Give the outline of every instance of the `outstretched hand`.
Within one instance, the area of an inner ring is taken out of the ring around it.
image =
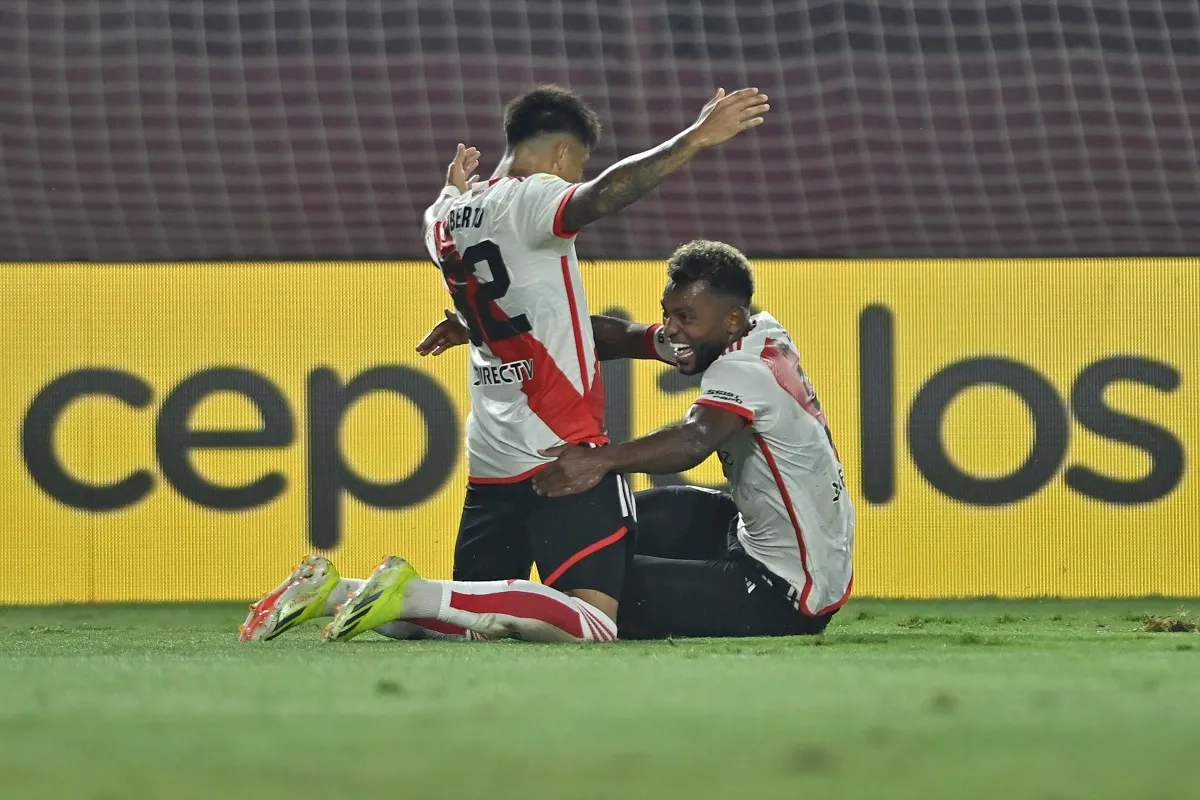
[[[759,88],[744,88],[729,94],[720,88],[701,111],[697,120],[690,128],[687,135],[691,144],[698,148],[708,148],[724,143],[741,132],[761,125],[764,121],[764,115],[770,108],[767,95],[759,92]]]
[[[449,309],[444,309],[445,319],[437,324],[416,347],[416,351],[422,356],[437,356],[449,349],[469,342],[469,331],[461,322],[455,312]]]
[[[476,147],[467,147],[462,143],[458,143],[456,153],[447,170],[446,184],[456,187],[460,192],[465,192],[478,180],[478,176],[473,174],[480,164],[480,153]]]

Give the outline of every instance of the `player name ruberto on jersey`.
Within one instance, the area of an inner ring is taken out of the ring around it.
[[[472,386],[487,386],[520,383],[533,379],[533,359],[525,359],[520,361],[508,362],[493,366],[473,366],[475,378]]]
[[[462,228],[470,227],[477,228],[481,227],[485,212],[483,207],[465,206],[451,211],[446,218],[446,222],[449,232]]]

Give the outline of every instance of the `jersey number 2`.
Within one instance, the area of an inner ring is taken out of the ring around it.
[[[531,326],[525,314],[508,317],[492,302],[505,296],[511,285],[511,279],[498,247],[495,243],[487,239],[466,248],[462,253],[460,265],[442,265],[449,277],[459,272],[463,280],[451,280],[453,303],[467,322],[471,342],[478,347],[485,341],[490,342],[502,341],[530,331]],[[478,281],[477,266],[482,263],[487,263],[492,278],[489,282]],[[465,279],[469,275],[476,276],[474,296],[470,296],[469,282]]]

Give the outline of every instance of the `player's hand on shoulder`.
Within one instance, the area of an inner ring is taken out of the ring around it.
[[[603,448],[588,448],[576,445],[565,445],[538,451],[540,455],[548,457],[557,456],[556,460],[539,471],[533,478],[533,487],[538,494],[547,497],[559,497],[582,493],[596,486],[610,470],[603,453]]]
[[[460,320],[455,312],[444,308],[445,319],[436,325],[416,347],[416,351],[422,356],[437,356],[449,349],[465,344],[469,341],[469,333],[467,328]]]
[[[480,161],[480,153],[476,147],[468,147],[462,143],[458,143],[455,155],[447,169],[446,185],[453,186],[462,192],[466,192],[479,178],[473,172],[478,168]]]
[[[723,89],[719,89],[703,108],[697,120],[686,133],[689,144],[697,148],[708,148],[724,143],[741,132],[762,125],[765,113],[770,109],[767,95],[760,92],[758,88],[744,88],[727,95]]]

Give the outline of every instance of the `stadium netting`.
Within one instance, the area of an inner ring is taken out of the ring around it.
[[[440,185],[443,166],[459,139],[481,147],[489,170],[501,153],[499,105],[535,81],[561,81],[593,101],[608,129],[592,163],[598,169],[687,125],[715,86],[757,85],[772,96],[769,124],[698,161],[630,212],[599,224],[579,245],[583,257],[661,256],[695,235],[724,238],[756,256],[1183,254],[1200,252],[1200,5],[1193,0],[816,0],[767,2],[719,0],[360,0],[337,5],[307,0],[14,0],[0,7],[0,260],[62,259],[393,258],[422,256],[418,216]]]

